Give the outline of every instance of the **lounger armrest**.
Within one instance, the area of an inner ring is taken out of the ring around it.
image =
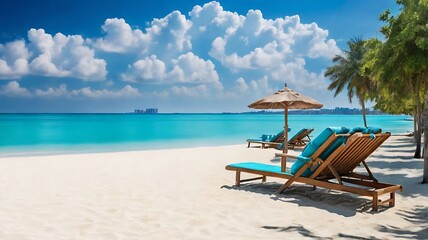
[[[278,157],[283,157],[297,159],[297,156],[293,155],[291,155],[284,153],[275,153],[275,156]]]
[[[293,155],[291,155],[284,153],[275,153],[276,158],[277,157],[281,157],[281,170],[282,172],[286,172],[286,166],[287,158],[290,158],[297,159],[297,156]]]
[[[336,134],[336,136],[340,136],[347,137],[351,135],[352,134]]]
[[[272,142],[259,140],[253,139],[247,139],[246,142],[257,143],[263,144],[274,145],[279,145],[282,143]]]

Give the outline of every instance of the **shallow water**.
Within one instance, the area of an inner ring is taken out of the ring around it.
[[[0,156],[21,155],[37,155],[79,152],[94,152],[173,148],[236,144],[243,144],[247,138],[256,138],[264,134],[275,134],[283,128],[284,118],[281,114],[262,115],[252,114],[168,114],[146,115],[120,114],[0,114]],[[343,126],[351,128],[363,125],[361,115],[289,115],[290,136],[303,128],[314,128],[314,137],[326,127],[333,126]],[[396,133],[404,133],[413,130],[413,122],[404,120],[409,116],[371,115],[367,117],[368,126],[380,127],[385,131]]]

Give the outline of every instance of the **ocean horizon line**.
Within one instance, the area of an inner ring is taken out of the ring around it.
[[[284,111],[271,111],[267,112],[170,112],[148,113],[121,112],[0,112],[0,115],[9,115],[7,114],[23,115],[27,114],[42,115],[56,114],[61,115],[92,115],[90,114],[97,115],[218,115],[222,114],[226,115],[230,114],[231,115],[246,115],[244,114],[253,115],[266,115],[279,114],[283,114]],[[311,114],[314,115],[362,115],[359,113],[327,113],[325,114]],[[384,113],[381,115],[398,116],[412,116],[407,114],[396,114]],[[310,114],[293,114],[293,111],[290,111],[289,114],[296,115],[312,115]],[[368,115],[380,115],[378,114],[365,114]]]

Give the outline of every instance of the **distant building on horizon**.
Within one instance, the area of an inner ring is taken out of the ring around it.
[[[148,108],[144,110],[142,109],[135,109],[133,113],[136,114],[158,114],[158,109],[156,108]]]

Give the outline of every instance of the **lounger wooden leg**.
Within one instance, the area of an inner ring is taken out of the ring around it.
[[[378,211],[378,196],[376,192],[374,196],[373,194],[372,210],[374,211]]]
[[[286,172],[286,163],[287,161],[285,156],[282,156],[281,159],[281,170],[282,172]]]
[[[250,146],[250,142],[248,142],[248,144],[247,148],[251,147]]]
[[[263,183],[266,182],[266,176],[264,176],[263,175],[262,180]]]
[[[394,207],[395,205],[395,192],[391,192],[390,195],[391,202],[389,202],[389,207]]]
[[[262,144],[262,149],[266,148],[265,147],[265,144],[263,142]]]
[[[313,186],[313,190],[316,190],[317,187],[314,185]]]
[[[296,179],[298,178],[296,177],[294,177],[290,179],[279,188],[276,193],[279,194],[280,194],[292,184],[295,180]]]
[[[240,185],[240,178],[241,172],[242,171],[236,170],[235,185],[239,187]]]
[[[299,177],[300,177],[307,168],[309,166],[310,162],[308,162],[304,164],[296,174],[280,187],[276,192],[278,194],[280,194],[286,189]]]

